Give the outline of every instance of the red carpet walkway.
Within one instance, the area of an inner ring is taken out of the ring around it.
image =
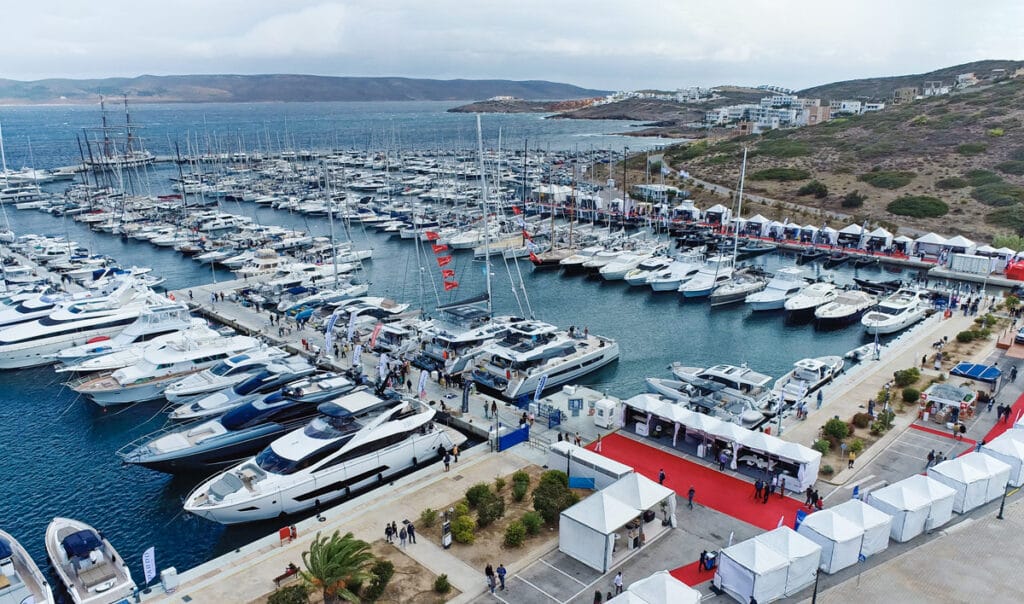
[[[699,571],[699,560],[671,571],[670,575],[689,586],[694,587],[704,582],[709,581],[714,578],[715,570],[709,570]]]
[[[1024,411],[1024,394],[1016,400],[1012,407],[1009,419],[1004,422],[997,422],[984,438],[985,442],[990,442],[995,438],[999,436],[1012,427]]]
[[[910,428],[920,431],[954,440],[953,436],[951,431],[945,431],[914,423],[910,424]],[[971,445],[975,445],[976,441],[965,437],[960,441]]]
[[[617,434],[612,434],[602,439],[602,455],[633,467],[638,473],[657,481],[659,469],[663,468],[666,474],[666,484],[684,499],[691,485],[696,489],[695,504],[704,506],[766,530],[776,529],[781,516],[786,524],[792,526],[795,520],[797,510],[803,507],[801,502],[789,497],[772,496],[766,505],[753,499],[754,489],[752,483],[731,476]],[[685,503],[676,512],[681,522],[686,522],[687,509]]]

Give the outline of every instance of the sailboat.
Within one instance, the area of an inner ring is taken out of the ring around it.
[[[716,287],[710,295],[710,302],[713,307],[739,302],[744,300],[749,295],[759,292],[765,288],[767,281],[763,276],[754,274],[746,269],[733,272],[727,281]],[[736,215],[740,217],[742,210],[742,200],[745,176],[747,151],[744,147],[744,153],[737,198],[737,210]],[[739,229],[734,230],[734,240],[732,260],[734,267],[737,258]]]

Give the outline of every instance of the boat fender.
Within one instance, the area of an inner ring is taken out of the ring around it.
[[[412,465],[416,466],[418,463],[417,457],[414,456],[412,459]]]
[[[383,482],[384,478],[383,475],[383,473],[378,473],[378,474],[377,478],[378,482]]]

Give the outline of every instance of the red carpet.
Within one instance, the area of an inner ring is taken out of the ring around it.
[[[952,431],[946,431],[924,426],[914,423],[909,426],[913,429],[935,435],[944,437],[953,440]],[[960,441],[966,444],[975,445],[976,441],[965,437]]]
[[[803,507],[801,502],[789,497],[772,496],[766,504],[753,500],[754,488],[752,483],[739,479],[623,436],[612,434],[602,439],[602,455],[633,467],[635,471],[646,477],[657,480],[659,469],[663,468],[666,474],[665,485],[671,488],[684,499],[691,485],[695,488],[695,505],[705,506],[766,530],[774,529],[778,526],[780,517],[784,517],[784,523],[792,528],[797,511]],[[677,510],[677,516],[681,522],[686,522],[686,516],[689,511],[684,501]]]
[[[706,570],[702,572],[699,571],[699,560],[689,564],[670,571],[670,575],[689,586],[694,587],[700,584],[713,579],[716,570]]]
[[[1012,427],[1024,411],[1024,394],[1013,404],[1010,414],[1009,419],[1004,422],[997,422],[984,438],[985,442],[990,442],[995,438],[999,436]]]

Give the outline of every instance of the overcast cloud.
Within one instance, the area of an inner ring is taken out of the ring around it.
[[[848,3],[794,0],[561,1],[351,0],[341,1],[273,0],[44,0],[4,4],[4,32],[0,39],[0,77],[27,80],[54,77],[93,77],[203,73],[306,73],[328,75],[541,79],[606,89],[667,88],[696,85],[769,83],[798,88],[844,79],[923,72],[977,59],[1024,59],[1024,3],[1019,0],[863,0]]]

